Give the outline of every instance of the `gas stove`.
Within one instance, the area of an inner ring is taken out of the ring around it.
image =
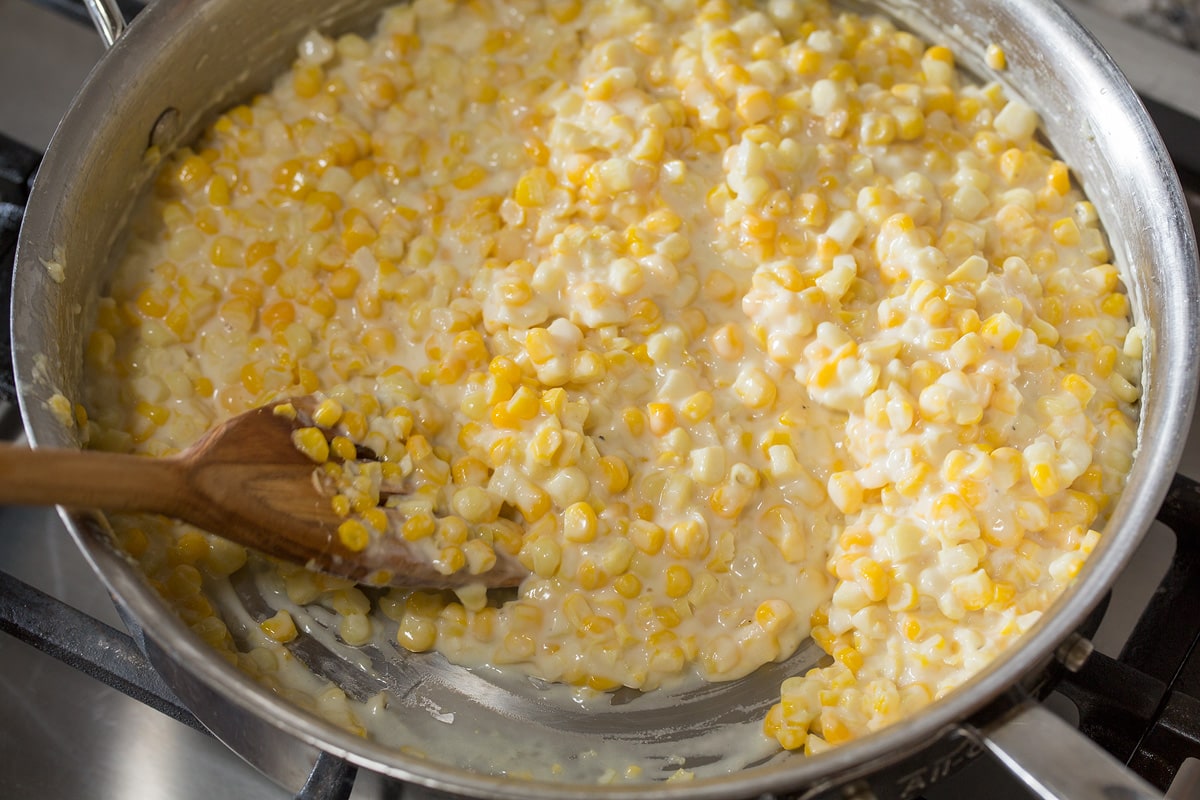
[[[0,797],[205,799],[220,795],[247,800],[275,800],[294,796],[254,770],[202,729],[139,662],[109,597],[52,510],[3,507],[0,512],[0,606],[41,604],[37,623],[20,636],[66,641],[65,651],[47,654],[12,636],[0,636],[0,749]],[[1200,752],[1200,692],[1200,666],[1173,667],[1164,675],[1161,664],[1181,664],[1195,642],[1162,631],[1180,626],[1136,624],[1145,607],[1179,601],[1193,606],[1175,612],[1200,619],[1200,546],[1188,546],[1200,513],[1200,493],[1188,479],[1200,480],[1200,421],[1194,421],[1175,489],[1160,518],[1181,531],[1179,540],[1165,524],[1157,521],[1116,585],[1092,640],[1101,656],[1045,702],[1163,787],[1173,780],[1172,798],[1200,798],[1192,762],[1181,764],[1178,753]],[[0,0],[0,134],[36,150],[44,148],[74,93],[104,49],[73,0]],[[1067,4],[1103,42],[1145,98],[1190,189],[1200,192],[1200,87],[1200,56],[1157,36],[1173,20],[1197,19],[1188,9],[1160,13],[1141,29],[1104,12],[1118,10],[1122,0],[1102,0],[1103,8]],[[913,798],[1019,798],[1028,796],[1011,775],[983,756],[962,767],[961,753],[912,770]],[[348,796],[357,800],[440,796],[359,770]],[[95,635],[92,619],[112,627],[104,659],[72,652],[84,636]],[[0,406],[0,439],[19,438],[20,423],[14,408]],[[314,787],[305,797],[346,797],[347,789],[336,785],[322,793]],[[1156,727],[1144,724],[1154,711],[1164,712]],[[0,179],[4,173],[5,144],[0,137]],[[1162,655],[1144,641],[1179,652]],[[107,684],[91,675],[103,671]],[[1113,660],[1125,648],[1125,661]]]

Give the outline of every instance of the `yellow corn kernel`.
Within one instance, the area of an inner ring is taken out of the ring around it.
[[[525,386],[520,386],[507,402],[506,409],[514,418],[525,421],[534,419],[540,411],[540,399],[532,390]]]
[[[330,448],[333,455],[344,461],[351,461],[355,459],[357,454],[356,448],[353,442],[345,436],[335,436],[330,443]]]
[[[386,512],[382,508],[374,507],[362,511],[360,515],[365,523],[371,528],[380,533],[387,531],[389,527],[389,523]]]
[[[170,413],[166,408],[156,404],[149,403],[143,400],[138,402],[135,407],[135,411],[141,416],[146,418],[156,426],[160,426],[166,423],[169,417]]]
[[[1065,246],[1075,246],[1080,242],[1081,236],[1077,225],[1074,219],[1070,217],[1065,217],[1055,221],[1051,227],[1052,236],[1058,244]]]
[[[304,98],[312,98],[319,92],[324,84],[324,76],[320,66],[313,64],[300,64],[292,71],[292,87],[297,96]]]
[[[793,217],[799,224],[809,227],[818,228],[826,224],[828,213],[828,207],[825,199],[820,195],[813,193],[802,193],[796,197],[793,203]]]
[[[229,184],[223,176],[219,174],[215,174],[209,182],[207,191],[209,203],[214,206],[223,207],[229,205],[231,201]]]
[[[457,173],[451,182],[454,187],[461,190],[465,190],[473,188],[484,181],[489,173],[481,166],[476,164],[471,164],[466,166]]]
[[[639,519],[630,522],[628,535],[630,540],[640,550],[648,555],[655,555],[661,551],[666,539],[666,533],[663,528],[656,524],[647,520]]]
[[[949,48],[939,45],[928,47],[923,58],[931,60],[938,61],[948,64],[954,64],[954,54]]]
[[[441,549],[437,555],[432,561],[434,567],[440,574],[451,575],[463,569],[466,565],[466,557],[461,548],[456,545],[452,545]]]
[[[726,482],[716,487],[712,492],[709,499],[710,508],[719,516],[726,519],[736,519],[744,509],[749,496],[746,492],[732,486]]]
[[[677,628],[682,621],[678,612],[672,607],[668,606],[664,606],[653,609],[654,616],[664,628]],[[652,644],[656,644],[660,642],[669,642],[674,640],[674,634],[669,631],[663,631],[662,634],[667,634],[665,637],[658,634],[649,637],[648,642]]]
[[[712,332],[710,339],[714,352],[722,358],[729,359],[739,358],[743,354],[744,346],[741,329],[733,323],[726,323]]]
[[[1004,350],[1010,351],[1015,348],[1020,338],[1021,330],[1007,313],[1001,312],[990,316],[981,324],[980,333],[988,343]]]
[[[625,490],[629,486],[630,476],[628,467],[623,459],[617,456],[604,456],[599,461],[599,466],[609,492],[615,494]]]
[[[522,425],[522,420],[514,414],[512,412],[505,403],[497,403],[492,409],[488,417],[496,428],[510,429],[519,429]],[[511,443],[511,438],[507,439]]]
[[[189,193],[197,192],[202,188],[212,175],[211,167],[208,161],[198,155],[190,154],[176,168],[174,176],[176,181]]]
[[[328,280],[328,287],[330,292],[335,298],[342,299],[353,297],[361,279],[360,272],[350,267],[344,267],[334,271]]]
[[[1069,170],[1066,164],[1060,161],[1054,161],[1047,175],[1047,186],[1059,196],[1064,196],[1070,191],[1070,177]]]
[[[395,335],[388,327],[375,327],[367,330],[363,336],[363,345],[372,357],[381,359],[386,357],[395,350],[397,343]],[[440,372],[438,377],[444,377]]]
[[[287,609],[280,609],[276,614],[260,623],[260,627],[265,634],[274,641],[281,643],[286,643],[296,639],[298,632],[294,621]]]
[[[657,436],[662,436],[676,426],[674,407],[667,403],[651,403],[647,405],[646,416],[650,430]]]
[[[1071,373],[1064,377],[1061,382],[1062,388],[1070,393],[1078,399],[1081,406],[1085,406],[1089,403],[1096,392],[1096,388],[1091,383],[1081,376],[1075,373]]]
[[[578,543],[584,543],[592,541],[596,538],[598,527],[598,521],[596,513],[590,504],[581,501],[573,504],[563,511],[563,535],[567,540]]]
[[[790,64],[793,70],[800,76],[808,76],[815,75],[818,71],[821,65],[822,58],[820,53],[808,47],[799,47],[795,51],[791,58]]]
[[[575,354],[571,367],[571,380],[575,383],[588,383],[603,379],[605,371],[605,365],[604,360],[599,354],[585,350]]]
[[[466,486],[455,491],[451,500],[451,506],[455,514],[470,522],[477,523],[491,522],[495,520],[500,509],[500,497],[479,486]]]
[[[265,327],[273,331],[291,324],[295,319],[295,306],[289,301],[284,300],[265,306],[260,315],[260,319]]]
[[[400,645],[411,652],[425,652],[432,648],[436,642],[437,632],[437,627],[430,619],[406,613],[398,629],[397,640]]]
[[[1141,395],[1139,388],[1121,375],[1117,373],[1113,373],[1109,379],[1109,383],[1110,387],[1116,396],[1122,401],[1128,403],[1135,403]]]
[[[553,577],[557,572],[561,563],[561,548],[558,543],[548,537],[541,537],[525,544],[521,551],[522,562],[536,575],[543,578]]]
[[[741,119],[748,124],[753,125],[771,116],[774,104],[771,94],[764,88],[755,86],[740,88],[737,93],[736,112]]]
[[[196,531],[188,531],[179,536],[171,548],[169,554],[169,562],[176,565],[193,565],[198,562],[207,554],[209,547],[208,542],[204,535]]]
[[[1130,312],[1128,299],[1126,295],[1118,293],[1114,293],[1107,296],[1101,303],[1100,307],[1102,312],[1108,315],[1119,318],[1124,318],[1128,317]]]
[[[863,488],[853,472],[844,471],[832,474],[828,480],[827,491],[830,499],[839,510],[846,514],[855,514],[862,508],[863,500]]]
[[[708,554],[710,545],[707,527],[703,522],[693,519],[686,519],[671,526],[669,537],[670,548],[679,558],[702,558]]]
[[[898,132],[896,119],[891,114],[875,112],[868,112],[862,116],[859,134],[862,143],[869,146],[880,146],[890,144],[896,137]]]
[[[987,607],[994,600],[995,592],[993,582],[984,570],[979,569],[969,575],[956,579],[953,584],[953,590],[962,604],[964,609],[968,611],[976,611]]]
[[[700,422],[708,416],[714,405],[712,394],[707,391],[699,391],[687,398],[683,403],[680,409],[680,414],[686,419],[692,422]]]
[[[297,412],[295,406],[289,402],[277,404],[271,408],[273,415],[289,420],[295,420],[297,417]]]
[[[999,166],[1001,174],[1005,179],[1007,183],[1012,184],[1017,181],[1025,164],[1025,156],[1024,152],[1016,148],[1012,148],[1001,154]]]
[[[852,647],[847,646],[837,649],[833,654],[834,658],[853,673],[857,673],[862,667],[864,659],[862,653]]]
[[[311,427],[303,427],[292,432],[292,441],[296,448],[317,464],[322,464],[329,460],[329,444],[324,434],[319,428]]]
[[[362,552],[370,542],[370,535],[366,527],[356,519],[346,519],[338,526],[338,537],[343,546],[354,552]]]
[[[858,578],[858,582],[872,602],[880,602],[887,598],[890,588],[890,577],[882,565],[870,558],[860,558],[853,564],[853,569]]]
[[[319,291],[314,293],[308,300],[308,307],[326,319],[331,318],[335,315],[337,309],[337,304],[335,299],[326,292]]]
[[[988,45],[985,56],[986,63],[989,68],[998,71],[1002,71],[1006,69],[1007,65],[1006,53],[1000,45],[993,43]]]
[[[463,545],[467,542],[470,530],[466,521],[459,517],[453,516],[448,516],[436,520],[436,535],[439,542],[445,545]],[[483,540],[472,540],[487,545]]]
[[[1062,488],[1057,472],[1051,464],[1042,462],[1030,464],[1029,473],[1030,480],[1036,492],[1042,497],[1047,497],[1056,493]]]
[[[693,584],[693,578],[691,573],[684,565],[673,564],[666,569],[665,591],[669,598],[680,598],[685,596],[691,591]]]
[[[489,362],[488,371],[497,381],[502,381],[506,383],[510,386],[520,383],[522,376],[521,368],[511,359],[505,356],[496,356]]]
[[[542,392],[540,401],[543,411],[549,415],[561,417],[563,412],[566,407],[567,397],[565,390],[560,387],[553,387]]]
[[[209,253],[211,262],[216,266],[230,268],[236,268],[244,265],[244,256],[245,246],[240,239],[230,236],[218,236],[211,245]]]
[[[563,443],[563,436],[561,431],[555,428],[547,426],[541,426],[525,450],[530,460],[543,466],[551,466]]]
[[[513,436],[503,436],[498,438],[492,443],[488,449],[489,462],[493,468],[497,468],[509,462],[516,450],[516,444]]]
[[[633,599],[639,596],[642,590],[642,582],[637,576],[630,572],[626,572],[616,577],[613,581],[613,587],[621,596],[627,599]]]
[[[465,557],[467,570],[473,575],[481,574],[492,569],[497,561],[497,557],[493,546],[480,539],[472,539],[461,544],[461,550]]]
[[[342,418],[343,414],[343,406],[336,398],[326,398],[320,402],[314,410],[312,415],[314,423],[320,427],[331,428],[337,424]]]
[[[454,461],[451,471],[454,483],[461,485],[471,485],[482,486],[489,477],[489,469],[482,461],[472,456],[465,456]]]
[[[765,631],[772,632],[788,625],[795,617],[794,609],[786,601],[775,599],[761,602],[755,611],[755,623]]]
[[[777,390],[775,383],[763,370],[751,367],[744,370],[739,374],[734,384],[735,392],[747,408],[758,410],[770,408],[776,400]]]
[[[522,207],[539,207],[546,204],[555,183],[553,173],[545,167],[536,167],[525,172],[518,181],[514,191],[514,198]]]
[[[427,512],[415,513],[405,520],[401,528],[401,532],[404,538],[410,541],[415,541],[432,536],[436,529],[436,522],[432,515]]]
[[[993,582],[993,594],[992,603],[1001,608],[1007,607],[1012,601],[1016,594],[1016,587],[1010,583],[999,581]]]

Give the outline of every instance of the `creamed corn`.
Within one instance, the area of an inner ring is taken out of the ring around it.
[[[1038,115],[999,86],[964,81],[948,48],[928,45],[884,19],[837,12],[814,0],[470,0],[419,0],[384,12],[374,37],[309,35],[273,90],[222,114],[193,145],[168,156],[88,338],[86,411],[75,414],[94,447],[164,455],[185,448],[220,419],[282,398],[315,393],[321,401],[294,441],[320,465],[345,545],[359,550],[379,535],[416,542],[443,572],[485,573],[503,550],[530,570],[516,598],[490,600],[482,591],[367,594],[343,581],[280,565],[290,602],[334,608],[344,642],[361,645],[382,629],[407,651],[438,650],[457,663],[502,665],[580,687],[649,689],[686,679],[731,680],[790,654],[810,635],[833,659],[785,682],[763,728],[785,748],[817,750],[889,724],[955,688],[1023,633],[1080,570],[1132,459],[1142,342],[1092,206],[1071,183],[1068,167],[1036,139]],[[301,635],[286,608],[261,622],[262,637],[236,641],[217,613],[207,587],[246,564],[242,549],[163,519],[121,519],[119,538],[198,634],[277,689],[284,644]],[[352,705],[330,694],[316,703],[328,717],[360,730]],[[371,448],[379,461],[354,461],[357,446]]]

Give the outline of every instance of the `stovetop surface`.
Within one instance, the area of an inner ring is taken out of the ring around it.
[[[8,636],[0,636],[0,754],[0,798],[161,798],[165,800],[207,800],[215,796],[254,800],[277,800],[291,796],[252,769],[214,739],[174,721]],[[36,148],[44,148],[74,93],[104,49],[93,32],[24,0],[0,0],[0,131]],[[40,508],[0,508],[0,569],[123,631],[123,626],[107,595],[54,513]],[[1157,522],[1116,586],[1109,611],[1095,640],[1099,650],[1114,655],[1170,560],[1173,539]],[[1020,797],[1011,778],[998,772],[985,758],[939,785],[928,799],[969,797],[983,800]],[[413,798],[430,795],[411,788],[398,788],[361,772],[351,798]],[[1194,421],[1180,472],[1200,480],[1200,424]],[[1070,718],[1073,708],[1052,699],[1051,706]]]

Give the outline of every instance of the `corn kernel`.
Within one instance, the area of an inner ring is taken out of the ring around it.
[[[359,552],[365,549],[370,540],[370,535],[366,527],[360,522],[354,519],[347,519],[338,526],[338,539],[346,548],[354,552]]]
[[[306,427],[295,430],[292,434],[292,440],[295,447],[317,464],[322,464],[329,460],[329,444],[324,434],[320,429],[312,427]]]
[[[691,591],[693,584],[693,578],[691,572],[684,566],[676,564],[668,567],[666,571],[666,577],[665,590],[668,597],[679,598],[686,596]]]
[[[260,623],[260,627],[267,636],[279,643],[287,643],[294,640],[299,633],[289,612],[285,609],[280,609],[276,614]]]
[[[563,534],[566,539],[573,542],[582,543],[593,541],[596,537],[598,529],[598,520],[594,510],[587,502],[577,502],[565,509],[563,513]]]

